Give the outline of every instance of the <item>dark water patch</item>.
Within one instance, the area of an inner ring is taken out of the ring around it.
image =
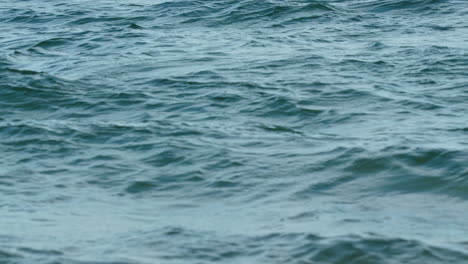
[[[181,162],[185,160],[184,156],[175,153],[182,153],[183,149],[175,149],[172,151],[164,151],[146,159],[144,161],[153,166],[159,167],[163,167],[172,163],[176,163]]]
[[[317,116],[324,111],[317,109],[311,109],[306,107],[302,107],[294,103],[293,99],[285,97],[273,96],[269,96],[265,98],[261,98],[251,106],[241,111],[246,112],[254,113],[261,117],[277,118],[282,117],[291,117],[301,119],[308,118],[312,118]]]
[[[366,3],[359,4],[359,8],[363,8],[369,11],[374,12],[380,13],[389,12],[399,12],[410,11],[416,13],[421,13],[430,12],[437,9],[441,5],[448,1],[442,0],[388,0],[386,1],[380,1],[378,2],[374,1],[370,1]]]
[[[424,166],[435,169],[446,166],[455,161],[462,161],[466,157],[466,153],[458,151],[449,151],[442,149],[432,149],[428,150],[422,149],[417,149],[410,154],[399,154],[395,157],[399,160],[411,166]]]
[[[79,89],[84,86],[78,82],[72,82],[55,77],[45,73],[28,70],[21,70],[10,68],[4,72],[0,72],[0,76],[4,77],[0,82],[1,93],[0,104],[2,104],[4,109],[13,109],[25,111],[58,111],[61,107],[65,107],[82,104],[87,106],[87,102],[76,98],[76,95],[82,94],[83,91]]]
[[[22,70],[10,68],[7,68],[6,70],[11,72],[16,73],[23,75],[38,75],[43,74],[43,73],[30,70]]]
[[[38,12],[34,10],[30,9],[15,9],[14,11],[7,16],[6,17],[8,18],[6,22],[15,23],[43,23],[50,22],[53,16],[54,15],[42,12]]]
[[[432,25],[428,27],[432,28],[430,29],[444,31],[452,30],[455,28],[450,26],[436,25]]]
[[[0,261],[1,261],[8,264],[11,263],[16,263],[21,259],[21,255],[17,254],[2,250],[0,250]]]
[[[80,18],[77,20],[70,22],[71,24],[84,25],[94,23],[110,23],[114,22],[128,21],[127,18],[123,17],[116,17],[108,16],[104,16],[102,17],[88,17]]]
[[[56,256],[63,255],[63,253],[59,251],[53,250],[40,250],[32,248],[24,247],[20,247],[22,248],[18,248],[18,251],[23,252],[29,254],[39,255],[52,256]]]
[[[52,48],[65,45],[70,42],[65,39],[61,38],[54,38],[46,40],[45,40],[38,43],[33,46],[47,49],[48,48]]]
[[[139,29],[137,30],[142,29],[143,29],[145,28],[134,23],[131,23],[129,26],[129,28],[134,29]]]
[[[357,176],[353,179],[359,181],[359,177],[369,177],[383,181],[381,187],[377,190],[394,193],[412,193],[427,192],[466,199],[466,170],[464,169],[463,162],[466,158],[466,153],[458,151],[448,151],[441,149],[417,150],[410,149],[407,153],[398,151],[390,154],[377,155],[371,158],[367,157],[358,158],[343,170]]]
[[[124,190],[124,194],[141,194],[145,197],[150,196],[161,196],[171,191],[179,189],[180,190],[193,188],[194,186],[198,186],[200,188],[203,184],[204,180],[203,175],[205,174],[201,171],[195,170],[197,171],[177,172],[168,172],[166,171],[153,176],[151,179],[143,180],[138,180],[130,181],[128,185]],[[192,192],[191,196],[192,195],[197,192]]]
[[[407,155],[401,154],[397,155],[396,159],[405,164],[410,172],[389,184],[388,189],[402,191],[400,192],[425,191],[433,192],[448,196],[459,197],[466,200],[466,191],[468,187],[466,177],[467,173],[463,165],[464,160],[468,157],[465,152],[437,150],[428,150],[426,151],[419,151],[414,154]]]
[[[370,153],[361,149],[336,149],[331,152],[322,154],[325,160],[316,164],[310,164],[307,169],[313,183],[295,193],[292,198],[296,197],[302,199],[306,197],[314,197],[326,194],[333,195],[337,192],[354,192],[361,195],[388,194],[429,193],[435,195],[440,195],[462,199],[466,199],[466,171],[463,165],[466,153],[459,151],[452,152],[441,149],[425,149],[417,150],[413,149],[401,150],[390,148],[374,153]],[[328,171],[333,174],[323,174]]]
[[[240,95],[236,94],[222,93],[214,93],[216,94],[205,95],[203,96],[208,96],[215,104],[216,106],[223,107],[228,107],[235,104],[240,102],[245,99],[245,98]]]
[[[420,260],[437,263],[443,263],[447,261],[463,261],[467,259],[466,255],[462,253],[449,251],[443,248],[429,247],[417,241],[411,241],[400,239],[370,238],[351,238],[336,241],[316,251],[311,259],[318,262],[335,263],[390,263],[395,260],[399,262],[412,263],[419,263]]]
[[[403,100],[399,102],[401,106],[406,107],[408,107],[416,110],[420,110],[431,111],[437,110],[442,108],[442,106],[429,102],[425,102],[410,100]]]
[[[125,191],[129,193],[137,193],[150,190],[155,188],[156,187],[157,187],[154,183],[146,181],[138,181],[131,184],[131,185],[127,187]]]
[[[294,129],[282,126],[274,125],[262,125],[259,127],[267,131],[277,133],[289,133],[303,135],[303,133],[299,131],[294,130]]]
[[[457,132],[461,132],[466,133],[468,132],[468,127],[464,127],[466,128],[459,128],[449,129],[449,131]]]

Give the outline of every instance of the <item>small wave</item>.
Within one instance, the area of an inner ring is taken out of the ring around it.
[[[441,149],[415,149],[409,148],[405,150],[390,148],[383,149],[378,153],[369,152],[363,149],[345,149],[339,148],[327,154],[328,158],[319,166],[314,166],[310,169],[319,176],[322,171],[328,171],[331,166],[335,171],[334,176],[321,176],[315,182],[295,193],[295,196],[302,198],[323,194],[332,194],[343,191],[343,189],[352,188],[354,193],[366,196],[369,195],[423,193],[452,197],[464,200],[468,198],[467,194],[468,186],[467,175],[468,171],[464,167],[464,162],[468,157],[466,152],[460,151],[452,151]]]
[[[44,49],[60,46],[65,45],[70,42],[69,40],[62,38],[50,38],[52,39],[45,40],[38,43],[33,46],[35,47],[46,48]]]
[[[136,195],[140,194],[145,197],[150,196],[154,196],[163,195],[164,192],[176,190],[191,189],[195,186],[202,186],[205,180],[203,176],[205,174],[201,171],[197,170],[196,171],[176,172],[169,172],[163,173],[159,176],[155,176],[151,179],[135,179],[128,181],[128,183],[122,194],[131,194]],[[196,193],[192,192],[191,196]],[[106,185],[109,183],[105,183]]]
[[[371,12],[375,12],[379,13],[386,12],[391,12],[391,11],[395,12],[409,10],[420,13],[421,12],[433,11],[436,6],[441,4],[447,2],[446,0],[386,0],[384,1],[368,1],[363,3],[355,4],[358,8],[367,10]]]
[[[7,68],[3,70],[0,69],[0,87],[2,88],[0,92],[0,103],[4,109],[21,109],[25,111],[53,111],[61,109],[61,106],[70,106],[77,103],[75,95],[80,94],[84,91],[79,89],[80,85],[79,82],[72,82],[50,75],[46,73],[28,70],[21,70],[13,68]]]
[[[63,255],[63,252],[55,250],[42,250],[26,247],[21,247],[17,249],[18,251],[23,252],[29,254],[39,255],[52,256],[58,256]]]
[[[291,117],[300,119],[311,118],[315,117],[325,111],[318,109],[313,109],[306,107],[302,107],[294,103],[294,100],[286,97],[275,96],[271,96],[267,98],[260,98],[257,107],[254,101],[251,107],[248,107],[242,110],[244,112],[249,112],[262,117],[268,117],[273,118],[283,116],[287,117]]]
[[[146,237],[143,248],[158,249],[152,254],[145,251],[144,257],[149,259],[153,258],[166,260],[191,261],[195,260],[210,263],[230,261],[240,261],[245,258],[254,258],[261,262],[286,263],[346,263],[353,264],[368,263],[372,264],[393,263],[433,263],[437,264],[454,263],[462,263],[468,259],[467,253],[438,246],[429,245],[419,241],[400,238],[385,237],[373,234],[365,236],[351,235],[336,237],[322,237],[311,234],[283,233],[273,233],[257,236],[232,235],[222,236],[220,234],[194,231],[176,227],[169,227],[158,231],[138,235]],[[140,242],[134,236],[121,238],[131,245]]]
[[[463,163],[468,157],[466,152],[458,151],[451,151],[440,149],[411,149],[406,152],[399,152],[386,154],[370,158],[359,158],[349,165],[344,170],[355,175],[370,175],[381,179],[377,189],[379,192],[400,193],[410,193],[429,192],[440,195],[457,197],[463,199],[467,199],[468,181],[466,176],[468,172],[464,168]]]
[[[288,23],[299,22],[311,18],[311,12],[317,13],[317,17],[324,13],[337,11],[331,4],[325,2],[309,3],[301,3],[286,1],[270,1],[264,0],[258,1],[244,0],[242,1],[190,1],[190,3],[183,1],[167,2],[152,6],[151,10],[158,12],[163,16],[170,16],[178,19],[181,24],[193,24],[200,23],[205,25],[217,27],[234,24],[269,23],[270,25],[279,25],[282,23]]]

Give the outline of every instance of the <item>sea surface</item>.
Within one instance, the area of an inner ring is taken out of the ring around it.
[[[468,264],[468,0],[121,0],[0,0],[0,264],[198,264],[211,263],[260,264]]]

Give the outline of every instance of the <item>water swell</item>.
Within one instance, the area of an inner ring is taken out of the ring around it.
[[[445,6],[448,1],[444,0],[390,0],[386,1],[369,1],[361,3],[355,5],[359,8],[365,9],[371,12],[381,13],[388,12],[406,12],[408,11],[421,14],[427,13],[431,14],[441,6]]]
[[[263,0],[155,1],[0,1],[0,154],[0,263],[181,263],[256,262],[283,263],[466,263],[467,158],[466,141],[467,60],[465,15],[468,7],[464,1],[431,0],[341,1]]]
[[[189,5],[183,1],[169,2],[153,5],[150,9],[156,12],[161,12],[161,17],[169,15],[174,18],[179,18],[181,24],[196,24],[200,23],[209,26],[213,26],[217,27],[225,25],[264,22],[277,24],[279,19],[290,22],[295,21],[300,21],[310,17],[311,12],[318,12],[317,17],[321,16],[318,14],[335,11],[334,7],[324,2],[308,3],[276,1],[253,1],[247,0],[245,1],[227,1],[223,2],[215,1],[191,1]],[[184,9],[188,6],[191,6],[188,10]]]
[[[467,255],[461,251],[454,251],[438,246],[427,245],[419,241],[385,237],[374,234],[366,236],[359,236],[353,235],[349,236],[325,238],[310,234],[284,233],[274,233],[258,236],[230,236],[229,239],[224,238],[220,239],[216,234],[197,232],[179,228],[168,228],[161,232],[144,234],[148,242],[143,246],[155,249],[155,256],[169,262],[193,259],[204,262],[210,263],[223,260],[230,261],[237,261],[247,258],[254,258],[258,261],[265,261],[275,263],[313,263],[317,262],[330,263],[391,263],[396,262],[417,263],[421,260],[432,263],[445,263],[449,261],[456,261],[453,263],[460,263],[467,259]],[[126,238],[128,243],[136,243],[134,238]],[[207,241],[202,244],[195,243],[195,241]],[[174,251],[174,246],[181,250]],[[166,241],[174,241],[167,245]],[[147,259],[154,256],[146,255]]]

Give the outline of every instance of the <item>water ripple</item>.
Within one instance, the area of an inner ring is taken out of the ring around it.
[[[468,5],[462,0],[287,0],[199,0],[0,1],[0,214],[0,263],[213,263],[217,262],[318,263],[466,263],[468,170],[467,136],[468,62],[466,14]]]

